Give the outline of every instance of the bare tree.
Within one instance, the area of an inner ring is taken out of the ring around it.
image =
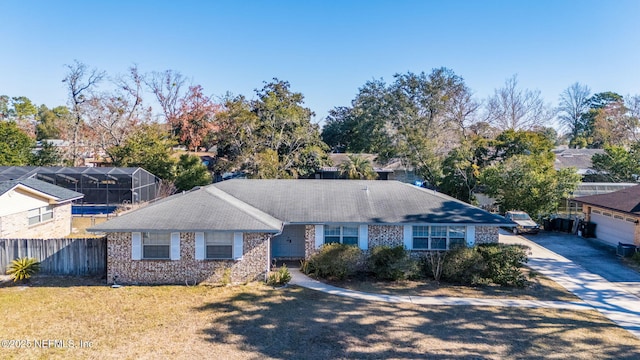
[[[636,95],[632,96],[627,94],[626,105],[629,110],[629,122],[635,125],[632,131],[633,139],[637,141],[639,136],[640,116],[640,95]]]
[[[482,104],[473,98],[473,92],[464,84],[460,89],[456,89],[455,93],[450,98],[446,110],[446,118],[453,124],[458,126],[463,138],[467,138],[470,127],[478,121],[477,117],[478,111]]]
[[[146,123],[150,120],[151,108],[143,109],[143,81],[136,66],[130,67],[128,76],[119,76],[113,82],[115,91],[94,96],[87,102],[85,111],[91,131],[97,141],[97,147],[115,162],[119,160],[114,158],[114,153],[110,150],[115,146],[120,146],[126,139],[131,132],[132,128],[139,124]]]
[[[545,104],[538,90],[533,91],[526,89],[522,89],[518,88],[517,74],[510,78],[506,80],[503,88],[496,89],[494,95],[488,99],[486,108],[487,114],[487,121],[503,130],[511,129],[516,130],[527,130],[532,129],[538,126],[543,126],[553,117],[553,113],[548,105]]]
[[[558,119],[560,123],[571,135],[571,142],[576,146],[574,141],[584,129],[583,118],[583,114],[589,111],[590,106],[589,102],[590,96],[590,90],[588,86],[576,82],[562,92],[560,96],[558,111],[559,114]]]
[[[68,73],[62,81],[66,83],[69,94],[69,100],[72,114],[71,133],[71,158],[73,167],[77,165],[78,157],[79,137],[81,129],[83,125],[83,107],[89,99],[92,91],[103,79],[106,75],[105,72],[95,69],[89,70],[85,64],[75,60],[73,65],[66,65],[68,69]]]
[[[182,96],[182,88],[185,83],[185,79],[179,72],[171,70],[167,70],[163,72],[154,72],[146,76],[144,81],[147,86],[155,96],[162,109],[166,123],[175,124],[180,115],[180,100]],[[177,135],[176,132],[177,129],[172,129],[173,135]]]

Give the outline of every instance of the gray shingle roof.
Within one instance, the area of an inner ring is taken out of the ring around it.
[[[212,186],[208,186],[182,194],[177,194],[153,204],[92,227],[89,231],[117,232],[136,231],[152,231],[156,230],[171,231],[208,231],[212,230],[223,231],[266,232],[276,233],[282,229],[282,222],[267,214],[242,202]]]
[[[91,231],[115,232],[120,231],[150,231],[154,230],[177,231],[204,231],[208,230],[278,232],[284,223],[312,224],[335,223],[401,224],[426,223],[491,225],[497,226],[512,224],[501,216],[495,215],[437,192],[394,181],[326,180],[258,180],[236,179],[214,184],[183,194],[174,195],[157,203],[92,227]]]
[[[590,172],[596,172],[593,170],[592,157],[596,154],[604,154],[604,149],[564,149],[564,150],[555,150],[555,162],[554,167],[558,170],[573,167],[577,169],[579,173],[584,174]]]
[[[84,194],[77,192],[39,180],[30,178],[20,180],[16,180],[0,181],[0,195],[4,194],[19,185],[23,185],[24,186],[48,195],[55,198],[57,202],[63,202],[75,200],[84,197]]]
[[[434,191],[395,181],[337,180],[254,180],[238,179],[223,182],[212,185],[245,202],[288,223],[386,223],[390,224],[411,223],[457,223],[498,225],[511,223],[501,217]]]

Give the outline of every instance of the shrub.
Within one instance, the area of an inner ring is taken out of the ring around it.
[[[493,283],[505,286],[510,286],[523,287],[526,283],[526,278],[521,269],[523,265],[527,262],[527,247],[518,245],[492,244],[483,244],[476,247],[478,252],[482,257],[485,263],[485,267],[483,270],[483,276],[488,279]]]
[[[424,272],[427,276],[431,276],[435,281],[440,281],[446,261],[447,257],[447,252],[443,251],[430,251],[421,257],[421,262]]]
[[[13,260],[7,269],[7,274],[10,275],[14,282],[21,281],[28,281],[32,275],[35,275],[40,269],[40,263],[34,258],[23,257],[25,258],[18,258]]]
[[[287,284],[291,279],[291,275],[287,266],[283,264],[278,270],[270,273],[267,280],[267,284],[271,286],[283,286]]]
[[[457,247],[447,253],[442,273],[443,280],[454,283],[458,283],[468,285],[477,285],[483,283],[483,273],[486,266],[484,259],[476,249],[477,248]]]
[[[353,276],[357,271],[362,270],[362,252],[357,246],[346,245],[334,243],[335,244],[326,244],[322,246],[319,252],[310,257],[310,259],[303,264],[302,271],[307,274],[322,278],[326,278],[345,279],[346,277]]]
[[[416,261],[411,259],[403,246],[390,247],[386,246],[378,246],[371,249],[368,261],[370,269],[378,279],[385,280],[401,280],[415,277],[418,273],[418,266]]]
[[[225,286],[230,285],[232,282],[231,278],[232,274],[232,272],[231,268],[225,268],[223,272],[221,280],[221,284]]]

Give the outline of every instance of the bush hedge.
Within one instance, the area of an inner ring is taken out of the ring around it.
[[[503,286],[522,287],[526,285],[526,278],[521,269],[527,261],[527,247],[518,245],[494,244],[482,244],[472,248],[458,247],[446,252],[442,251],[429,255],[422,256],[420,263],[426,275],[438,280],[465,285],[476,285],[495,284]],[[321,278],[342,280],[368,268],[379,280],[399,280],[420,277],[418,261],[411,259],[408,252],[401,246],[395,247],[380,246],[372,248],[365,264],[365,257],[363,251],[354,246],[338,244],[327,244],[322,247],[319,252],[303,263],[302,271],[307,274]]]
[[[408,253],[403,246],[390,247],[386,246],[378,246],[371,249],[368,261],[370,271],[374,274],[377,279],[386,280],[402,280],[410,278],[415,278],[419,273],[417,261],[411,259]]]
[[[363,270],[363,252],[357,246],[345,245],[337,243],[323,245],[315,255],[303,263],[301,270],[306,274],[322,278],[333,279],[339,279],[341,280],[353,275],[357,272]]]
[[[526,278],[520,269],[527,261],[527,248],[519,245],[493,244],[482,244],[472,248],[457,248],[447,253],[442,276],[443,280],[450,282],[468,285],[497,284],[503,286],[522,287],[526,285]]]

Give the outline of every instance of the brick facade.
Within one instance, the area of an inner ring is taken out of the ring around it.
[[[107,244],[108,259],[107,264],[107,282],[111,284],[117,275],[117,282],[123,284],[171,284],[218,283],[222,281],[225,270],[230,269],[232,283],[238,283],[255,280],[263,280],[266,270],[269,266],[268,249],[270,234],[260,233],[245,233],[243,237],[243,258],[236,260],[195,260],[195,232],[180,233],[180,260],[132,260],[132,238],[131,233],[108,233]]]
[[[0,238],[31,238],[35,239],[60,238],[67,236],[71,231],[71,202],[53,207],[53,218],[38,224],[29,225],[28,220],[28,211],[25,211],[4,216],[0,218]]]
[[[403,230],[403,226],[387,225],[369,225],[368,230],[369,240],[368,238],[369,248],[372,248],[378,246],[387,246],[391,247],[402,246],[404,245],[403,236],[404,238]]]
[[[305,259],[309,258],[317,252],[317,250],[315,246],[315,225],[306,225],[305,228]]]
[[[475,243],[476,245],[488,243],[498,243],[499,239],[499,228],[494,226],[475,226]]]

